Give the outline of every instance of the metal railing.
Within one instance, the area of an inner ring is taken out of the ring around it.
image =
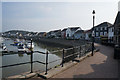
[[[46,53],[39,51],[32,51],[32,39],[31,42],[31,53],[29,54],[31,54],[30,58],[30,62],[27,62],[14,64],[2,66],[0,68],[8,67],[21,65],[25,64],[29,64],[30,63],[31,64],[31,68],[30,72],[33,73],[33,63],[37,63],[35,62],[45,65],[45,74],[47,74],[48,70],[48,64],[54,63],[55,62],[61,60],[61,64],[60,62],[61,67],[64,67],[64,63],[71,61],[70,60],[74,61],[74,59],[78,57],[79,58],[85,55],[86,55],[86,53],[91,51],[92,49],[92,44],[90,42],[85,44],[85,45],[78,46],[70,48],[59,50],[54,51],[50,52],[46,51]],[[46,55],[45,56],[45,62],[37,61],[33,61],[33,53],[38,53]],[[49,54],[57,54],[61,55],[62,58],[60,59],[58,59],[48,62]],[[10,54],[6,54],[4,55],[8,55]]]

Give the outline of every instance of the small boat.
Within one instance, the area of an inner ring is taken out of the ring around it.
[[[27,53],[31,53],[31,42],[26,42],[25,47],[26,54]],[[33,42],[32,45],[32,51],[34,47],[34,46]]]
[[[18,52],[25,52],[25,45],[21,42],[20,42],[17,44]]]
[[[5,44],[3,42],[2,45],[2,52],[8,52],[8,49],[7,49]]]
[[[14,40],[14,43],[9,45],[17,46],[18,50],[18,52],[23,52],[30,53],[31,51],[31,42],[23,42],[19,40]],[[33,42],[32,45],[32,51],[34,47],[34,46]]]
[[[31,42],[27,42],[26,45],[27,48],[31,48]],[[32,48],[34,48],[34,44],[32,42]]]

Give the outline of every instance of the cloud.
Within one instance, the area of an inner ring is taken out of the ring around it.
[[[111,2],[118,1],[120,0],[2,0],[2,2]]]
[[[62,29],[65,27],[71,26],[71,25],[75,26],[79,26],[83,29],[90,29],[92,26],[92,13],[93,7],[96,11],[96,14],[95,25],[99,24],[104,21],[109,21],[107,22],[113,23],[116,16],[117,8],[118,7],[117,5],[118,3],[113,4],[112,2],[110,3],[90,3],[85,3],[87,2],[81,3],[68,3],[62,2],[64,3],[46,2],[47,3],[41,2],[37,3],[31,2],[25,2],[15,3],[9,2],[11,3],[3,3],[3,30],[16,29],[21,29],[37,31],[48,31],[54,29]],[[104,11],[103,9],[104,7]]]

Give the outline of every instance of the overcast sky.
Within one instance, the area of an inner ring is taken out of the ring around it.
[[[96,12],[95,26],[103,22],[109,22],[113,24],[115,20],[118,10],[118,2],[114,1],[107,1],[105,2],[2,2],[2,31],[15,30],[19,30],[34,31],[41,32],[45,31],[47,32],[51,30],[61,29],[65,28],[69,26],[79,26],[83,29],[86,30],[92,28],[92,10],[95,10]]]

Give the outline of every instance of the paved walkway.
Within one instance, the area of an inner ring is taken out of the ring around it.
[[[86,59],[74,66],[54,76],[53,78],[118,78],[119,73],[118,70],[118,61],[113,59],[113,53],[114,55],[113,48],[110,47],[97,44],[96,43],[96,47],[100,49],[100,51],[95,53],[94,56],[86,58]]]

